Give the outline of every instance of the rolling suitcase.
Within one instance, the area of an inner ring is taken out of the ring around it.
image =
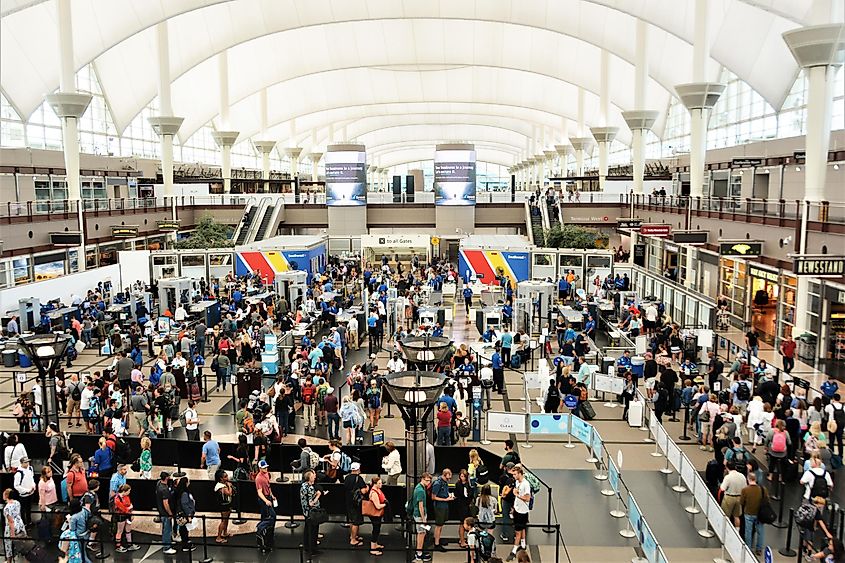
[[[594,409],[589,401],[582,401],[580,410],[582,417],[586,420],[591,420],[596,417],[596,413]]]

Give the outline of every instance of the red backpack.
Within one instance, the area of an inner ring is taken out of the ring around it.
[[[315,391],[315,385],[304,385],[301,390],[302,400],[303,404],[309,405],[314,403]]]

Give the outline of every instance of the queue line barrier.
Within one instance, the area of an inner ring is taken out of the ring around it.
[[[621,471],[610,455],[600,434],[594,425],[570,413],[552,414],[532,413],[527,415],[529,434],[567,436],[568,446],[575,447],[571,442],[572,436],[588,448],[589,456],[585,461],[596,464],[599,470],[593,476],[598,481],[607,483],[601,491],[603,495],[617,497],[616,508],[609,513],[616,518],[625,518],[625,528],[619,532],[624,538],[637,539],[645,556],[640,560],[649,563],[667,563],[668,559],[638,505],[631,490],[624,484]],[[625,510],[621,510],[619,506],[624,506]]]
[[[690,494],[689,503],[683,509],[692,516],[694,524],[697,515],[702,514],[705,518],[704,527],[698,530],[698,534],[704,538],[718,537],[724,555],[728,555],[733,563],[753,563],[758,561],[751,548],[746,545],[738,530],[724,513],[719,503],[694,465],[675,442],[653,413],[646,398],[637,390],[638,400],[644,402],[645,406],[643,410],[647,423],[644,427],[648,432],[655,444],[656,451],[667,460],[666,468],[660,471],[667,475],[674,471],[678,476],[678,483],[671,488],[678,494],[680,500],[686,492]]]

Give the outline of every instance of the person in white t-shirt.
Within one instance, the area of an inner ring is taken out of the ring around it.
[[[185,427],[187,439],[193,441],[199,441],[199,417],[195,407],[194,401],[189,401],[188,406],[185,412]]]
[[[5,468],[10,471],[17,470],[21,463],[21,459],[29,456],[28,455],[25,446],[19,442],[19,438],[16,434],[12,434],[9,438],[4,451],[4,460]]]
[[[392,358],[387,362],[387,369],[389,373],[394,373],[398,372],[405,371],[405,365],[401,358],[398,354],[394,354]]]
[[[812,457],[810,461],[811,466],[802,476],[799,482],[806,487],[803,496],[804,500],[809,500],[815,496],[821,496],[824,498],[829,498],[833,490],[834,485],[830,473],[823,468],[819,457]],[[812,494],[816,479],[824,479],[827,486],[827,493],[826,495],[817,488],[814,494]]]
[[[516,480],[514,491],[513,517],[512,517],[515,534],[512,552],[507,556],[507,561],[511,561],[516,558],[517,551],[520,549],[527,551],[526,540],[526,533],[530,508],[529,504],[531,500],[531,486],[525,478],[523,466],[518,465],[513,468],[513,474]]]
[[[187,312],[185,308],[180,304],[174,312],[174,320],[178,323],[182,323],[186,320],[187,316]]]

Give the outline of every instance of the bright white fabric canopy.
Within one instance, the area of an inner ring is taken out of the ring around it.
[[[578,87],[586,89],[585,127],[603,125],[598,108],[600,51],[610,51],[611,107],[607,124],[620,127],[620,142],[631,138],[619,112],[635,108],[633,96],[636,21],[641,19],[649,24],[649,73],[645,109],[666,110],[674,85],[692,80],[693,0],[203,0],[71,0],[76,68],[92,62],[119,133],[156,96],[156,24],[167,20],[169,30],[174,114],[186,117],[179,136],[184,140],[212,119],[220,126],[216,53],[228,51],[231,118],[224,128],[242,131],[241,140],[260,133],[258,92],[267,87],[271,137],[288,143],[293,119],[298,134],[308,138],[316,127],[320,144],[325,142],[327,126],[383,115],[382,109],[413,105],[415,114],[446,104],[461,106],[452,116],[463,124],[471,116],[509,116],[565,134],[586,134],[575,131]],[[776,109],[781,106],[799,70],[780,35],[784,30],[822,22],[832,0],[716,0],[708,2],[711,52],[706,75],[715,80],[722,65],[747,82]],[[0,89],[22,116],[29,116],[58,85],[60,71],[54,0],[3,0],[0,24]],[[659,135],[664,124],[662,116],[655,129]]]

